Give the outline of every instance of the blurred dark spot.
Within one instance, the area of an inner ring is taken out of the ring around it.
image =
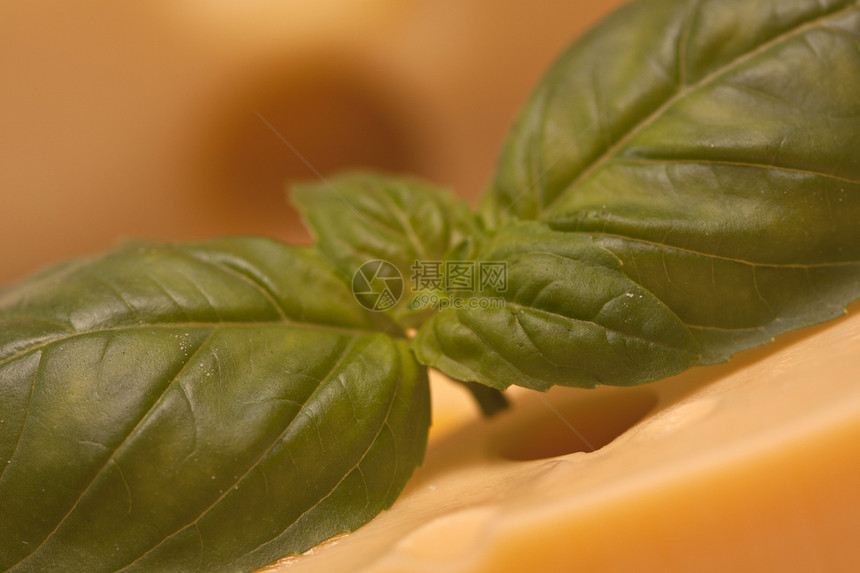
[[[385,88],[355,71],[319,64],[292,71],[285,75],[268,77],[242,91],[221,118],[216,118],[203,146],[203,168],[212,173],[211,200],[224,205],[224,216],[246,223],[238,225],[278,236],[295,236],[299,225],[297,214],[287,203],[286,188],[291,181],[319,180],[318,174],[327,177],[344,170],[362,168],[393,172],[419,172],[421,167],[415,143],[407,122],[397,115],[401,107],[389,99],[396,94],[386,93]]]

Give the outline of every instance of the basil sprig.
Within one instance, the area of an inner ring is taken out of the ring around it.
[[[488,413],[504,405],[500,391],[512,384],[543,390],[552,386],[639,385],[764,343],[780,333],[837,317],[860,293],[860,6],[856,0],[639,0],[619,10],[571,46],[549,70],[515,124],[478,214],[433,185],[409,178],[353,173],[299,188],[293,197],[316,237],[316,246],[299,248],[260,238],[231,238],[192,244],[128,243],[100,256],[59,266],[0,291],[0,570],[16,572],[250,571],[364,524],[392,504],[423,457],[430,420],[427,368],[431,366],[468,385]],[[411,279],[423,263],[504,270],[504,281],[476,284],[468,297],[491,306],[454,307],[452,284],[421,285]]]

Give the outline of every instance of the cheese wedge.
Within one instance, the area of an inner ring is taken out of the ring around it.
[[[763,572],[855,571],[860,558],[860,412],[860,304],[845,319],[782,336],[773,344],[744,353],[725,364],[694,369],[674,378],[636,388],[554,389],[545,394],[513,390],[513,408],[489,421],[482,420],[449,381],[435,377],[434,427],[426,461],[393,508],[356,532],[336,538],[300,556],[292,556],[265,570],[271,572],[456,573],[545,571],[550,572]]]

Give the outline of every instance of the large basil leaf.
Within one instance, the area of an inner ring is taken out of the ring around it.
[[[860,293],[860,54],[860,8],[855,0],[643,0],[624,7],[573,45],[552,67],[521,115],[507,144],[483,212],[490,223],[512,217],[543,219],[557,229],[584,233],[619,256],[628,275],[675,311],[701,341],[704,363],[723,360],[738,350],[763,343],[782,332],[835,317]]]
[[[315,250],[293,248],[263,239],[231,239],[186,246],[133,243],[99,258],[64,266],[4,291],[0,300],[0,571],[249,571],[361,525],[392,503],[423,455],[430,418],[426,371],[417,365],[404,342],[376,332],[380,315],[363,311],[335,270]]]
[[[501,389],[513,384],[544,391],[553,385],[592,387],[598,384],[631,385],[655,380],[683,371],[699,361],[697,345],[684,324],[654,296],[623,274],[619,259],[588,236],[549,231],[542,224],[511,224],[483,240],[473,256],[480,261],[506,264],[507,286],[502,292],[487,288],[478,298],[504,298],[503,308],[451,308],[441,311],[420,329],[413,342],[418,359],[457,379],[475,381]]]

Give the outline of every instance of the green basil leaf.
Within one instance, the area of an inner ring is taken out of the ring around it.
[[[291,197],[315,235],[317,247],[329,258],[349,281],[364,263],[376,260],[386,261],[395,267],[404,283],[404,295],[393,314],[404,326],[414,326],[423,322],[428,313],[410,313],[411,293],[408,288],[416,261],[441,261],[451,248],[479,231],[477,220],[466,204],[459,201],[445,190],[417,179],[360,172],[344,174],[321,183],[309,183],[294,186]]]
[[[485,290],[480,297],[504,299],[503,308],[450,308],[439,312],[420,329],[412,344],[420,361],[460,380],[476,381],[501,390],[512,384],[545,391],[552,385],[592,387],[598,384],[631,385],[655,380],[686,370],[699,360],[697,344],[684,324],[652,294],[624,275],[619,259],[585,235],[550,231],[538,223],[508,225],[486,239],[477,252],[478,260],[506,264],[507,284],[504,291]]]
[[[427,371],[416,363],[405,342],[377,332],[379,314],[363,311],[335,270],[315,250],[288,247],[265,239],[225,239],[194,245],[130,244],[97,258],[66,265],[3,291],[0,309],[0,571],[249,571],[359,526],[392,503],[423,455],[429,423]]]
[[[723,361],[736,351],[767,342],[781,332],[837,317],[860,293],[860,196],[860,6],[856,0],[642,0],[624,7],[573,45],[552,67],[521,115],[507,144],[483,211],[488,222],[514,217],[545,220],[555,229],[586,234],[621,258],[628,275],[662,300],[691,328],[701,343],[704,363]]]
[[[350,279],[356,269],[369,260],[382,259],[393,264],[407,277],[415,260],[439,260],[454,245],[478,232],[477,222],[465,203],[459,201],[445,190],[414,178],[392,177],[362,172],[341,174],[325,182],[295,185],[291,197],[316,237],[318,248]]]

